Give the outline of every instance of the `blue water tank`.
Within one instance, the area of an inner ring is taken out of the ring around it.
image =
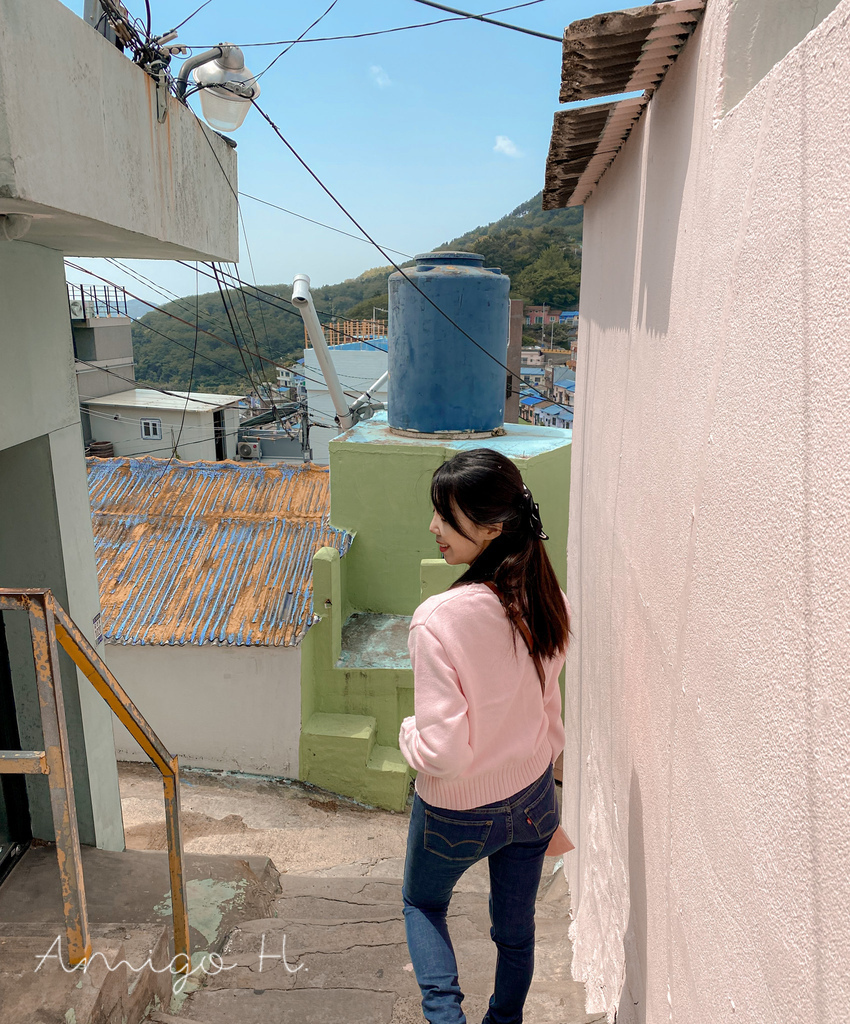
[[[484,268],[484,256],[462,252],[437,252],[415,256],[416,266],[389,276],[388,422],[391,428],[422,433],[492,431],[503,424],[506,387],[506,363],[509,322],[509,278],[498,269]]]

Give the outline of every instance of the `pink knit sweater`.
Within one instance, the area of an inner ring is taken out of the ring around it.
[[[563,750],[565,741],[558,676],[565,660],[562,655],[546,663],[545,688],[543,694],[534,664],[520,635],[514,643],[508,618],[497,596],[483,584],[470,584],[433,597],[420,604],[412,619],[408,642],[415,683],[415,715],[403,720],[399,737],[400,748],[409,764],[418,771],[416,790],[425,802],[442,808],[468,809],[507,798],[535,781]]]

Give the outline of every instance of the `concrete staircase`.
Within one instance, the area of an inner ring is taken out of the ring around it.
[[[2,1019],[17,1024],[44,1024],[126,1024],[140,1021],[153,1007],[170,1004],[172,979],[169,971],[158,973],[147,969],[132,972],[127,965],[142,966],[148,958],[158,967],[170,961],[168,927],[161,926],[100,925],[92,929],[92,945],[100,955],[94,957],[87,969],[72,972],[55,958],[59,951],[56,934],[46,934],[43,926],[19,926],[10,934],[12,926],[7,923],[0,927],[0,992],[2,996]],[[48,952],[53,958],[43,959]]]
[[[327,1024],[341,1020],[349,1024],[423,1024],[419,994],[406,945],[401,907],[401,881],[397,878],[335,876],[329,877],[282,875],[283,893],[276,903],[277,918],[244,922],[232,932],[221,953],[226,970],[206,978],[202,988],[189,996],[179,1014],[153,1012],[147,1024],[232,1024],[233,1020],[245,1024]],[[605,1016],[584,1014],[584,988],[570,978],[569,899],[560,870],[542,886],[538,902],[537,970],[525,1012],[528,1024],[601,1024]],[[489,937],[486,861],[465,874],[450,908],[450,925],[465,998],[464,1009],[471,1024],[482,1020],[491,991],[496,951]]]
[[[401,811],[406,807],[412,773],[398,748],[376,744],[377,720],[374,716],[315,712],[301,731],[301,773],[304,780],[329,791],[346,795],[365,804]]]
[[[7,1024],[138,1024],[152,1008],[172,1006],[170,886],[166,853],[150,851],[111,852],[83,846],[82,855],[93,956],[85,970],[68,968],[62,897],[55,846],[44,845],[28,849],[0,888],[0,1022]],[[238,922],[271,913],[279,892],[278,873],[267,857],[253,856],[238,857],[188,854],[185,858],[193,965],[201,954],[217,951]]]

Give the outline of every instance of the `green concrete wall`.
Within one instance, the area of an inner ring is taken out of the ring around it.
[[[570,475],[570,435],[556,430],[509,424],[506,435],[478,443],[394,438],[377,417],[330,444],[331,486],[331,522],[356,535],[343,559],[335,549],[324,548],[314,557],[314,611],[319,618],[302,642],[302,710],[301,777],[346,794],[381,803],[381,792],[360,782],[364,769],[364,752],[377,746],[396,749],[400,720],[414,712],[412,670],[395,667],[346,667],[337,664],[342,653],[343,625],[353,612],[410,616],[423,599],[446,590],[464,570],[435,557],[436,544],[428,529],[431,520],[430,481],[435,469],[461,448],[488,447],[500,450],[515,462],[540,506],[543,523],[550,537],[546,545],[560,581],[565,587]],[[393,785],[384,806],[398,808],[398,785]],[[380,661],[376,636],[375,660]]]
[[[368,426],[374,441],[354,440],[360,427],[330,443],[331,519],[334,526],[358,533],[346,557],[347,573],[346,597],[351,609],[411,615],[420,601],[419,562],[433,557],[437,549],[429,528],[431,518],[430,479],[437,467],[462,448],[487,447],[503,451],[518,467],[540,507],[544,527],[550,536],[547,548],[562,586],[566,585],[566,547],[569,507],[570,463],[570,435],[553,429],[537,428],[530,434],[536,444],[517,444],[525,435],[520,425],[511,425],[511,434],[474,443],[433,440],[392,442],[392,435],[377,432],[372,422]]]
[[[435,559],[423,559],[420,564],[420,604],[432,596],[446,592],[466,569],[465,565],[452,566],[447,563],[441,558]]]

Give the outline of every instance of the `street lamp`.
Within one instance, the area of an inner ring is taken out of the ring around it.
[[[190,71],[198,87],[203,117],[211,127],[222,132],[233,132],[241,126],[253,99],[260,95],[260,88],[251,71],[245,66],[243,52],[237,45],[223,43],[211,49],[187,59],[182,65],[176,81],[177,97],[184,102]]]

